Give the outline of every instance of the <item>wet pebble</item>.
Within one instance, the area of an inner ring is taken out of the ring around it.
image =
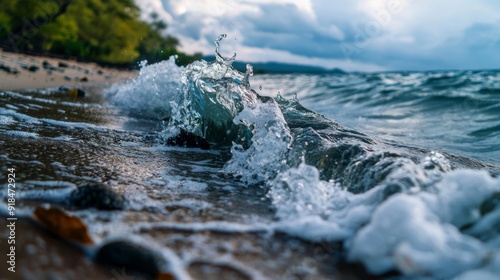
[[[106,185],[98,183],[91,183],[93,184],[83,185],[72,191],[69,197],[69,205],[70,207],[82,209],[83,208],[95,208],[101,210],[120,210],[124,208],[124,197],[116,193]]]
[[[129,241],[113,241],[106,244],[99,248],[94,259],[96,262],[101,264],[123,268],[144,274],[153,278],[160,276],[160,271],[158,264],[162,259],[157,253],[147,248]]]
[[[22,68],[27,70],[31,72],[35,72],[39,70],[39,67],[34,65],[27,67],[22,67]]]
[[[172,137],[167,140],[167,144],[170,145],[176,146],[180,146],[192,148],[199,148],[207,150],[211,147],[208,141],[204,138],[196,135],[190,132],[184,131],[186,130],[181,129],[178,135],[174,137]]]

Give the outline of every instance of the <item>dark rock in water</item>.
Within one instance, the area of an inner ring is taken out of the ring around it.
[[[42,65],[43,69],[53,71],[53,70],[57,70],[57,68],[53,66],[49,62],[45,60],[46,61],[42,62]]]
[[[102,75],[103,73],[103,71],[99,70],[97,72],[98,75]]]
[[[64,76],[64,79],[67,81],[71,81],[71,78],[68,76]]]
[[[52,65],[47,61],[43,61],[42,63],[42,67],[45,69],[51,69],[52,67]]]
[[[18,70],[10,68],[11,67],[1,64],[0,65],[0,70],[2,70],[6,72],[7,73],[11,74],[15,74],[15,75],[19,73]]]
[[[59,62],[58,65],[59,68],[66,68],[70,66],[68,64],[63,62]]]
[[[106,265],[115,266],[142,273],[155,279],[160,274],[160,270],[157,263],[162,260],[161,256],[149,249],[139,245],[126,241],[114,241],[104,245],[98,249],[94,259],[97,262]]]
[[[84,77],[80,79],[80,82],[88,82],[88,78],[86,77]]]
[[[104,184],[94,183],[93,184],[83,185],[72,191],[69,197],[69,206],[76,208],[94,208],[102,210],[120,210],[124,208],[124,198],[120,195],[116,193]]]
[[[211,147],[208,141],[204,138],[187,131],[181,129],[178,135],[174,137],[172,137],[167,140],[167,144],[170,145],[176,146],[180,146],[192,148],[196,148],[196,147],[207,150]]]
[[[35,72],[39,70],[39,67],[34,65],[28,67],[25,69],[31,72]]]

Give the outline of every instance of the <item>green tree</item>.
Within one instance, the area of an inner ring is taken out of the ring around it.
[[[185,64],[202,57],[198,54],[191,56],[177,52],[179,41],[174,37],[166,35],[167,24],[162,21],[156,13],[151,13],[149,23],[140,21],[141,12],[132,0],[10,0],[0,6],[0,41],[4,46],[15,45],[14,51],[23,50],[72,56],[103,63],[119,65],[133,65],[138,61],[146,59],[151,63],[166,59],[172,55],[177,54],[181,63]],[[12,44],[12,38],[16,39],[16,44]]]

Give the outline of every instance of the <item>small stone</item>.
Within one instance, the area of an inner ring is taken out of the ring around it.
[[[39,67],[34,65],[27,67],[27,70],[31,72],[35,72],[39,70]]]
[[[45,69],[51,69],[52,67],[52,65],[47,61],[43,61],[42,63],[42,67]]]
[[[167,140],[167,144],[170,145],[176,146],[180,146],[192,148],[196,148],[196,147],[207,150],[211,147],[208,141],[204,138],[187,131],[183,129],[181,129],[178,135],[174,137],[172,137]]]
[[[2,64],[0,64],[0,70],[2,70],[8,73],[11,73],[11,68]]]
[[[123,196],[116,193],[106,185],[98,183],[91,183],[93,184],[83,185],[72,191],[69,197],[69,206],[79,209],[91,208],[95,208],[101,210],[123,210],[125,202]]]
[[[152,278],[155,278],[161,274],[157,263],[163,259],[158,254],[147,248],[137,244],[132,243],[129,241],[114,241],[104,245],[98,249],[94,259],[97,263],[124,268],[127,270],[131,270],[142,273]]]

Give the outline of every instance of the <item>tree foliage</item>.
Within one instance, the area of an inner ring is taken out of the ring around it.
[[[128,65],[133,64],[140,60],[147,60],[151,63],[166,59],[170,56],[177,54],[180,62],[184,64],[201,57],[201,54],[191,56],[177,52],[179,41],[174,37],[164,35],[168,25],[159,19],[158,15],[154,13],[150,15],[150,20],[146,22],[140,20],[141,12],[132,0],[10,0],[0,5],[0,41],[4,47],[10,48],[16,51],[30,51],[72,56],[104,63],[120,65]]]

